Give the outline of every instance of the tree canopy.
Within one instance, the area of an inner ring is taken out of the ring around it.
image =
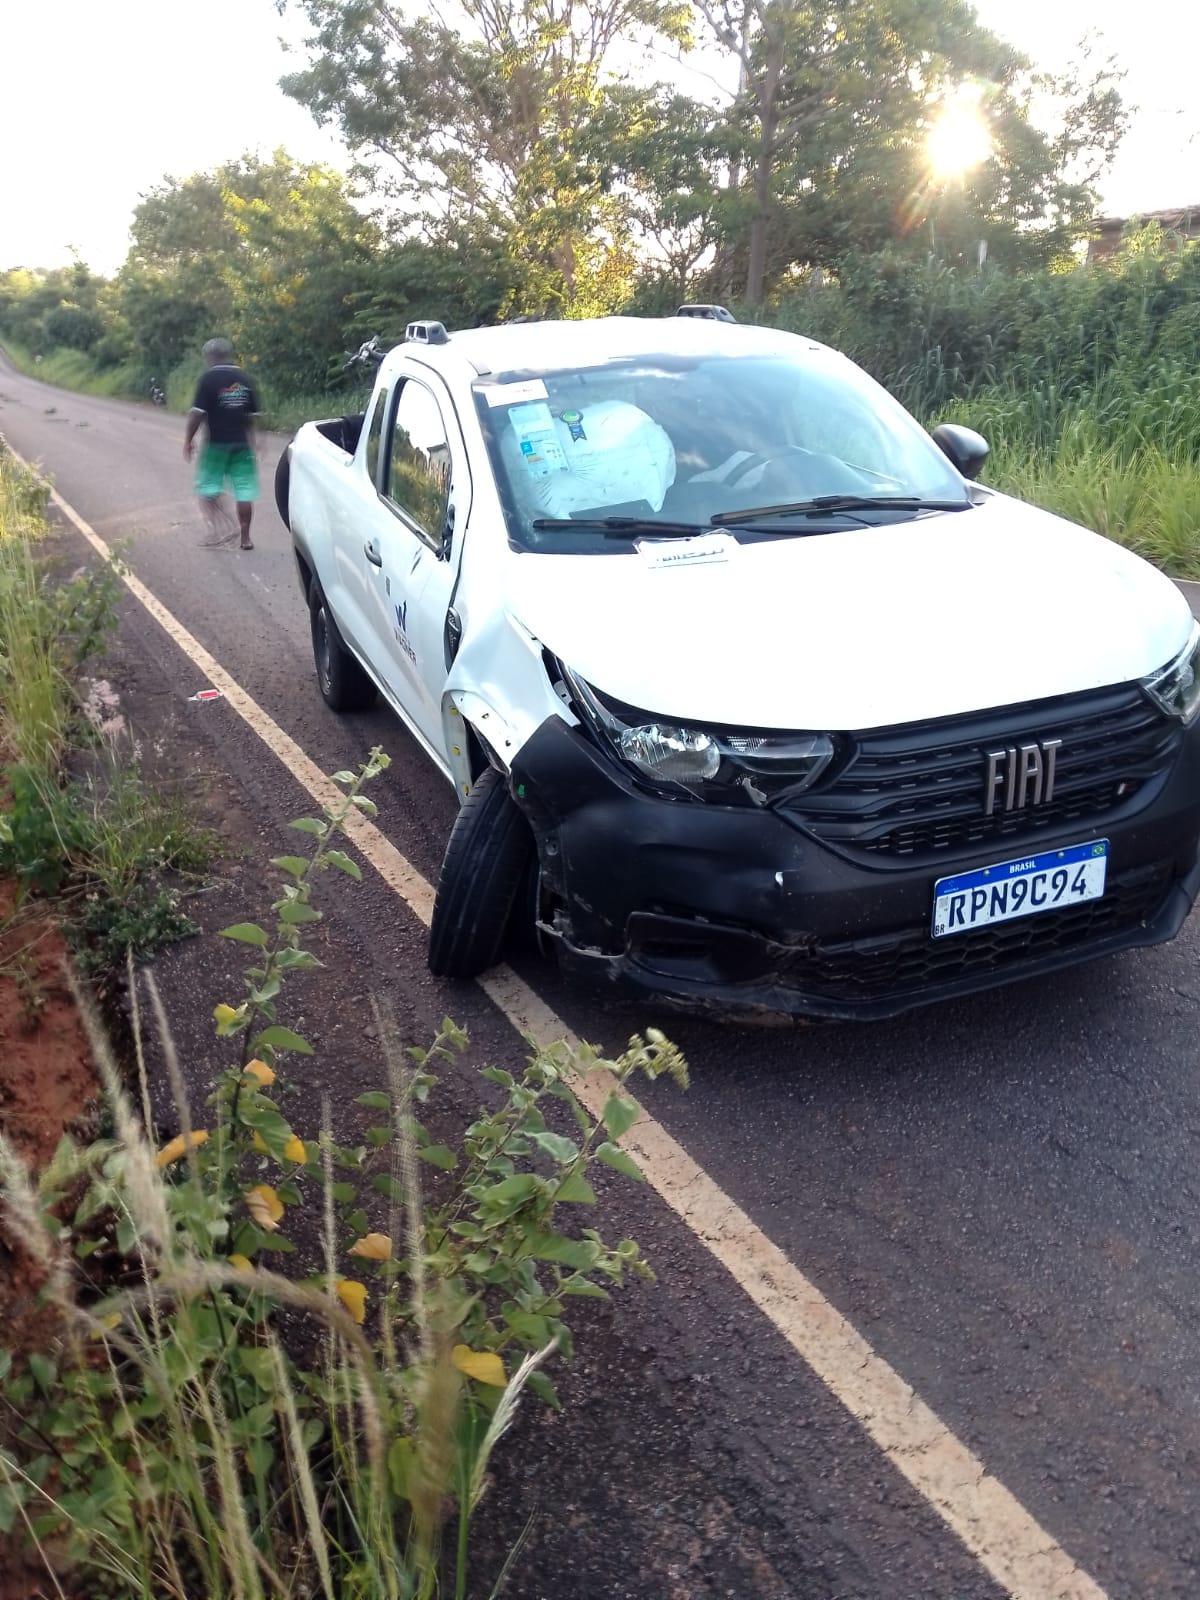
[[[642,243],[641,267],[681,283],[698,275],[753,304],[799,268],[828,267],[909,236],[959,252],[982,238],[1004,258],[1039,263],[1066,249],[1091,216],[1093,182],[1115,150],[1125,119],[1113,69],[1084,59],[1069,77],[1053,81],[983,26],[966,0],[699,0],[455,0],[454,9],[412,16],[401,4],[282,0],[309,20],[308,65],[283,80],[286,91],[337,130],[394,205],[392,225],[447,245],[485,239],[521,264],[517,310],[574,309],[595,299],[599,261]],[[976,168],[951,181],[931,169],[925,141],[942,104],[963,85],[974,87],[990,147]],[[728,92],[709,104],[681,93],[646,66],[672,52],[685,63],[698,45],[715,55]]]

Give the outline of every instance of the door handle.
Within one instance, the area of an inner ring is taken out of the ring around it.
[[[377,541],[372,540],[364,543],[364,553],[368,561],[373,565],[380,568],[382,567],[382,558],[377,546]]]

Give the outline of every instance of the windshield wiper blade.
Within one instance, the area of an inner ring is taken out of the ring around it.
[[[699,524],[623,516],[573,518],[534,518],[530,525],[535,531],[564,531],[582,529],[598,529],[607,537],[627,537],[638,535],[661,537],[692,537],[711,531],[709,524]]]
[[[735,526],[762,518],[780,516],[816,516],[832,513],[888,509],[907,511],[933,510],[954,511],[967,509],[973,504],[969,499],[955,500],[928,499],[910,496],[870,496],[850,494],[828,494],[797,502],[747,508],[714,514],[710,519],[710,525],[717,527]]]

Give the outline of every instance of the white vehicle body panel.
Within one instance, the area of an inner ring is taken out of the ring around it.
[[[289,507],[296,545],[326,594],[340,633],[460,795],[469,787],[462,719],[504,766],[548,715],[575,720],[553,690],[540,658],[543,647],[602,692],[656,715],[734,727],[851,731],[952,716],[1136,680],[1163,666],[1186,644],[1191,626],[1190,610],[1173,583],[1129,551],[1032,506],[992,493],[968,512],[923,514],[910,521],[732,546],[727,560],[683,570],[653,566],[638,553],[563,555],[518,552],[511,547],[475,408],[473,385],[490,370],[519,372],[548,362],[603,360],[618,339],[631,350],[727,348],[731,332],[756,351],[781,337],[766,329],[611,318],[605,323],[545,324],[466,332],[435,348],[400,345],[381,367],[376,390],[414,375],[437,391],[453,456],[454,527],[448,557],[421,546],[377,492],[365,469],[366,427],[352,458],[307,424],[293,440]],[[451,605],[461,628],[461,648],[447,671],[444,644]],[[396,605],[405,608],[404,651],[397,636]],[[363,551],[373,539],[383,566],[373,566]],[[810,345],[827,362],[842,358]]]
[[[738,727],[850,731],[943,717],[1134,680],[1154,671],[1185,645],[1192,624],[1188,605],[1172,582],[1121,547],[1015,500],[995,495],[970,513],[930,514],[912,522],[738,546],[732,542],[727,560],[683,570],[653,567],[639,556],[514,556],[508,566],[507,603],[512,615],[596,689],[658,715]]]

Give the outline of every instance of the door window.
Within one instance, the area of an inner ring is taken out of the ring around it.
[[[365,460],[368,474],[372,484],[378,484],[378,469],[388,394],[386,390],[381,390],[376,399],[370,420],[367,439]]]
[[[408,379],[400,390],[393,418],[384,491],[388,501],[410,521],[427,543],[438,549],[443,547],[450,493],[450,450],[440,412],[432,393],[421,384]]]

